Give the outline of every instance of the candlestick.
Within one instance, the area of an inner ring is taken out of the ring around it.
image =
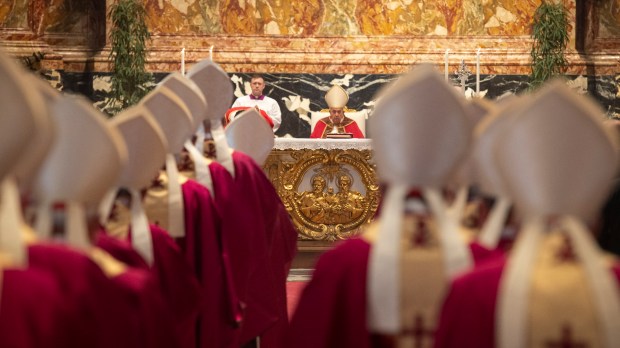
[[[209,59],[213,61],[213,50],[214,46],[212,44],[209,50]]]
[[[181,73],[184,77],[185,73],[185,48],[182,48],[181,53]]]
[[[479,48],[477,49],[476,58],[476,96],[478,96],[480,92],[480,61],[481,49]]]
[[[444,76],[446,81],[448,81],[449,77],[448,73],[449,65],[449,53],[450,49],[446,49],[444,57]]]

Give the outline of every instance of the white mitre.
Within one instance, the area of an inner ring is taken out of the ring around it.
[[[347,93],[341,86],[337,85],[333,85],[328,91],[325,95],[325,100],[329,108],[333,108],[340,109],[344,108],[348,104],[349,97]]]
[[[228,125],[225,131],[228,142],[231,147],[248,155],[258,164],[262,166],[270,153],[275,143],[273,131],[256,110],[253,108],[245,111]]]
[[[125,188],[131,195],[130,209],[131,213],[131,242],[133,247],[144,259],[149,264],[153,264],[154,258],[152,240],[148,220],[142,202],[141,190],[147,188],[165,163],[167,152],[167,142],[163,132],[148,110],[142,106],[135,106],[115,116],[110,123],[120,132],[128,151],[128,162],[123,168],[118,184],[118,188]]]
[[[127,159],[127,151],[121,136],[91,104],[85,97],[62,97],[54,104],[52,116],[58,132],[57,138],[43,164],[34,184],[34,191],[39,205],[36,224],[38,232],[44,237],[49,236],[52,228],[51,213],[52,205],[56,203],[64,203],[67,210],[65,228],[66,237],[72,244],[83,248],[90,245],[86,220],[86,214],[95,212],[105,194],[116,184]]]
[[[40,119],[35,130],[31,133],[29,145],[25,148],[26,151],[20,158],[13,173],[16,178],[22,194],[28,194],[33,180],[43,161],[53,144],[56,133],[55,125],[51,116],[51,109],[54,103],[61,97],[61,93],[50,86],[48,82],[34,75],[24,75],[28,82],[34,86],[30,93],[37,93],[41,95],[47,112],[40,113]]]
[[[371,331],[376,333],[391,334],[399,333],[402,328],[401,317],[401,285],[400,242],[404,209],[404,199],[411,188],[422,189],[441,231],[442,255],[445,262],[445,274],[449,277],[470,267],[472,261],[469,251],[457,232],[458,222],[447,216],[439,191],[446,183],[466,153],[470,139],[470,133],[462,99],[435,71],[433,67],[424,65],[401,77],[380,92],[380,97],[369,125],[373,135],[373,146],[379,179],[388,186],[379,223],[379,234],[371,250],[368,272],[368,324]]]
[[[164,86],[160,86],[148,94],[141,102],[140,105],[144,106],[151,114],[158,123],[166,138],[168,149],[168,154],[166,160],[166,172],[168,179],[168,208],[167,219],[163,219],[161,223],[166,230],[174,237],[181,237],[185,235],[184,211],[183,200],[180,183],[180,177],[178,172],[177,165],[174,155],[181,153],[185,143],[192,135],[194,131],[193,126],[193,121],[188,108],[184,102],[173,92],[168,88]]]
[[[165,86],[159,86],[142,99],[140,105],[146,108],[158,123],[165,135],[168,143],[168,153],[172,154],[176,154],[182,151],[185,141],[191,137],[193,133],[193,120],[190,114],[190,111],[185,103],[175,93]]]
[[[207,102],[200,88],[190,79],[177,72],[170,74],[163,80],[159,83],[158,88],[164,87],[168,89],[181,99],[186,105],[193,120],[193,131],[196,135],[196,146],[191,139],[186,139],[184,145],[194,165],[194,173],[184,173],[196,180],[210,191],[211,195],[214,196],[214,189],[208,165],[210,161],[203,154],[204,133],[203,122],[207,119],[208,113]]]
[[[204,60],[192,66],[187,75],[201,90],[208,104],[206,119],[210,122],[211,134],[215,143],[216,149],[216,159],[221,164],[234,176],[235,170],[230,149],[226,140],[222,124],[222,119],[232,103],[233,93],[233,88],[230,79],[224,70],[218,65],[211,60]]]
[[[603,125],[603,112],[595,102],[575,93],[560,80],[540,90],[526,106],[517,111],[516,119],[498,139],[495,149],[495,156],[507,189],[519,214],[523,216],[521,230],[500,281],[496,312],[496,346],[503,348],[538,346],[561,334],[565,330],[570,330],[584,346],[613,348],[620,342],[620,302],[616,277],[587,227],[597,216],[607,196],[617,169],[617,139],[613,131]],[[557,254],[571,254],[570,261],[561,261]]]
[[[471,153],[472,175],[475,184],[483,195],[496,199],[479,233],[478,240],[481,244],[494,250],[497,246],[512,204],[503,179],[499,171],[495,155],[496,147],[502,136],[511,126],[520,107],[526,105],[528,99],[522,98],[515,98],[510,102],[498,107],[489,115],[482,119],[474,131],[474,140]]]
[[[48,116],[43,100],[37,91],[29,88],[30,84],[26,78],[27,73],[11,58],[6,55],[0,49],[0,102],[2,109],[0,120],[0,135],[2,139],[2,146],[0,146],[0,178],[2,182],[0,188],[0,248],[3,252],[8,253],[17,264],[23,266],[27,263],[27,253],[21,231],[23,223],[21,208],[20,195],[13,177],[21,161],[22,156],[31,157],[33,143],[31,139],[32,135],[38,133]]]
[[[167,76],[159,83],[157,88],[166,87],[181,99],[185,104],[193,121],[193,129],[194,133],[198,129],[200,124],[207,118],[207,102],[198,86],[193,81],[177,72],[173,72]]]

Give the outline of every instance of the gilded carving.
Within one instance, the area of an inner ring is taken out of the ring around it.
[[[377,209],[379,198],[379,194],[374,165],[370,163],[371,157],[370,150],[314,150],[306,149],[297,151],[289,150],[274,150],[263,167],[276,188],[300,235],[300,239],[333,241],[350,237],[358,233],[360,227],[371,221]]]

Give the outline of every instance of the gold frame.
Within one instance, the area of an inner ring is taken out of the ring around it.
[[[332,241],[346,239],[359,233],[361,227],[371,221],[378,207],[380,195],[375,166],[372,162],[372,150],[314,149],[303,149],[301,150],[273,150],[265,164],[264,169],[280,196],[298,231],[300,240],[315,241]],[[330,221],[316,222],[310,219],[301,209],[299,198],[310,191],[299,192],[299,188],[305,177],[310,174],[309,171],[319,172],[332,180],[348,168],[356,170],[367,192],[363,194],[355,191],[350,191],[359,198],[361,205],[361,213],[356,213],[352,219],[343,223]]]

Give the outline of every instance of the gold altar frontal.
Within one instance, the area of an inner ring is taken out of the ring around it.
[[[276,189],[298,232],[298,257],[293,267],[302,268],[311,268],[317,255],[328,248],[336,241],[346,239],[359,233],[361,228],[373,219],[379,203],[379,188],[374,164],[372,160],[371,139],[311,139],[277,138],[273,149],[264,166],[264,170]]]

